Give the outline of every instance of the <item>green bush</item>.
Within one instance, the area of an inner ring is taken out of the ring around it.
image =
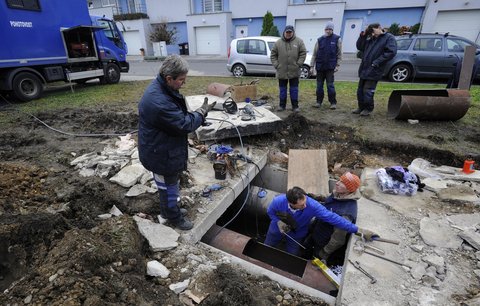
[[[280,37],[280,34],[278,29],[274,24],[274,27],[273,25],[267,35],[270,36]]]
[[[264,36],[269,35],[270,32],[272,27],[274,26],[273,22],[274,18],[271,12],[269,11],[267,11],[263,18],[263,22],[262,27],[261,36]],[[277,31],[278,33],[278,28]]]
[[[410,32],[413,34],[418,34],[419,32],[419,30],[421,25],[422,24],[418,23],[416,24],[412,26],[411,25]]]
[[[143,13],[129,13],[125,14],[114,15],[113,18],[113,19],[117,21],[128,20],[149,19],[147,18],[149,18],[147,14]]]
[[[392,23],[389,28],[388,30],[391,34],[396,36],[400,34],[400,28],[398,23]]]

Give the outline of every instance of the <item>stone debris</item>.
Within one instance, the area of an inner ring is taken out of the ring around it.
[[[155,252],[173,249],[178,246],[178,242],[179,234],[173,229],[164,225],[152,222],[152,221],[141,218],[137,216],[133,216],[134,219],[137,223],[138,228],[140,233],[147,239],[152,250]]]
[[[114,216],[118,217],[119,216],[123,215],[123,213],[114,205],[113,205],[109,212],[111,214]]]
[[[454,187],[448,187],[439,191],[437,194],[440,199],[447,202],[461,204],[467,203],[476,204],[480,204],[479,198],[473,189],[471,187],[461,184],[463,185],[452,186]]]
[[[474,248],[477,250],[480,250],[480,234],[477,232],[472,230],[468,230],[466,231],[461,232],[457,235],[460,237],[468,243]]]
[[[156,260],[152,260],[147,263],[147,275],[156,277],[158,276],[162,278],[166,278],[169,276],[170,272],[165,266]]]
[[[173,291],[177,294],[178,294],[184,291],[188,286],[190,282],[190,279],[187,279],[182,282],[177,283],[169,285],[169,289]]]
[[[420,225],[420,235],[424,242],[428,245],[438,247],[457,249],[461,247],[462,241],[457,234],[457,230],[453,229],[452,228],[445,219],[435,220],[429,217],[421,218]]]
[[[137,183],[147,170],[140,164],[136,163],[138,164],[133,164],[125,167],[119,172],[111,178],[110,177],[110,181],[118,184],[122,186],[127,188],[131,187]]]

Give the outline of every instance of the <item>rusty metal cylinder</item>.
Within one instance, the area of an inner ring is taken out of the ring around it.
[[[391,94],[388,103],[388,118],[404,120],[410,119],[427,120],[459,120],[466,114],[470,106],[470,95],[467,90],[451,89],[433,89],[429,90],[394,90]]]

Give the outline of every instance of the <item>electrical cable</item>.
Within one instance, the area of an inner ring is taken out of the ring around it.
[[[241,206],[237,213],[226,223],[213,235],[212,239],[214,238],[238,216],[245,206],[249,198],[250,194],[250,184],[248,183],[247,186],[247,194],[244,201]],[[222,119],[210,118],[208,119],[218,121],[229,123],[235,128],[238,135],[241,147],[241,153],[244,157],[244,147],[242,137],[236,125],[230,121]],[[246,171],[246,175],[247,181],[248,182],[249,177],[248,171]],[[242,180],[242,183],[244,186],[242,174],[240,171],[240,176]]]
[[[139,131],[138,130],[130,131],[132,132],[117,134],[119,133],[101,133],[95,134],[97,133],[87,134],[82,134],[65,132],[50,126],[46,123],[34,115],[22,110],[16,109],[15,109],[17,112],[28,115],[36,120],[49,129],[58,133],[69,136],[80,137],[93,137],[114,136],[124,136],[130,134],[135,134]],[[2,95],[0,95],[5,102],[10,105],[15,106],[14,104],[10,102]]]

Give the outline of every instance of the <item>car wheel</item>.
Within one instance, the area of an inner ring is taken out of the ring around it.
[[[237,64],[233,66],[232,70],[232,74],[236,77],[241,77],[245,75],[246,74],[246,70],[244,66],[240,64]]]
[[[43,85],[39,77],[32,73],[28,72],[22,72],[15,76],[12,83],[14,94],[18,100],[26,102],[40,97],[43,91]]]
[[[389,74],[389,80],[393,82],[404,82],[408,81],[411,77],[412,73],[412,68],[408,65],[404,64],[400,64],[395,66],[391,69],[391,70]]]
[[[310,69],[307,65],[303,65],[300,69],[300,78],[303,79],[308,79],[310,76]]]

